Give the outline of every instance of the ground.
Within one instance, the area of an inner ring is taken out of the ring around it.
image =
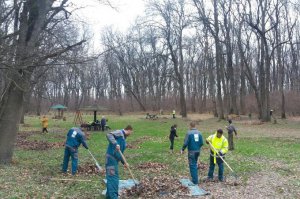
[[[209,151],[207,144],[202,148],[199,173],[201,181],[199,186],[212,194],[201,198],[300,198],[300,169],[299,165],[300,155],[300,118],[290,118],[286,120],[277,119],[277,124],[269,123],[261,123],[255,119],[250,120],[245,116],[232,121],[238,129],[238,137],[235,141],[236,150],[226,155],[226,160],[235,172],[237,179],[233,177],[232,173],[225,166],[226,182],[203,182],[207,174]],[[104,198],[99,194],[105,187],[102,181],[103,174],[98,173],[90,154],[83,148],[79,148],[79,171],[77,176],[64,175],[60,173],[62,163],[65,137],[68,129],[72,126],[74,115],[67,114],[67,121],[50,119],[49,124],[49,133],[42,134],[39,117],[33,116],[26,116],[25,125],[21,125],[17,140],[12,165],[0,165],[0,198]],[[172,119],[170,115],[159,116],[157,120],[146,120],[144,114],[119,116],[106,114],[112,129],[119,129],[130,123],[134,128],[134,133],[127,139],[128,147],[124,154],[136,179],[143,183],[143,191],[133,190],[122,196],[124,198],[189,198],[185,189],[178,184],[177,179],[189,177],[189,172],[186,153],[182,156],[179,152],[190,121],[195,120],[198,128],[205,138],[219,128],[225,129],[226,121],[219,121],[208,114],[203,115],[191,114],[185,119],[180,118]],[[104,166],[104,157],[107,145],[104,132],[88,132],[88,143],[91,151],[102,166]],[[173,155],[168,151],[169,143],[168,136],[171,125],[178,124],[178,132],[179,138],[175,140],[175,149]],[[130,178],[129,172],[120,167],[120,174],[122,179]],[[83,115],[83,119],[87,121],[92,120],[93,115]]]

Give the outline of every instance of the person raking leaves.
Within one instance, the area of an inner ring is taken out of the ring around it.
[[[211,135],[206,139],[206,143],[210,145],[210,162],[208,176],[207,180],[210,181],[214,180],[213,179],[213,175],[215,166],[217,163],[219,168],[218,177],[219,181],[224,181],[224,175],[223,177],[224,169],[223,160],[219,157],[221,156],[224,160],[225,156],[225,155],[228,151],[228,143],[227,139],[223,136],[223,131],[222,129],[218,129],[216,133],[212,135]]]
[[[109,199],[118,199],[119,179],[118,166],[119,160],[126,167],[128,167],[122,157],[122,153],[123,153],[126,147],[126,139],[133,131],[132,125],[128,125],[125,129],[119,130],[114,131],[107,134],[107,139],[109,143],[107,148],[106,157],[106,171],[107,187],[106,198]]]
[[[78,147],[82,144],[87,150],[88,148],[88,146],[86,142],[86,138],[84,133],[81,128],[74,127],[70,129],[67,134],[67,138],[65,144],[64,158],[63,161],[62,172],[65,173],[67,172],[69,160],[71,156],[72,162],[72,171],[71,169],[72,175],[75,175],[77,171],[78,161]]]

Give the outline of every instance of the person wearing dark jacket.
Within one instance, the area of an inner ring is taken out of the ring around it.
[[[129,165],[125,165],[125,163],[120,153],[121,152],[123,153],[126,147],[126,137],[130,135],[133,131],[132,125],[128,125],[125,129],[119,130],[114,131],[107,134],[107,139],[109,143],[108,146],[106,154],[106,176],[107,182],[106,186],[107,186],[106,198],[109,199],[117,199],[118,197],[119,181],[118,166],[119,160],[126,167]]]
[[[82,144],[87,150],[88,148],[84,132],[79,128],[75,127],[74,127],[70,129],[67,134],[67,138],[65,144],[64,158],[63,161],[62,172],[65,173],[67,172],[69,160],[71,156],[72,162],[72,175],[75,175],[77,171],[78,161],[78,147]]]
[[[178,136],[176,132],[177,125],[175,123],[172,127],[171,125],[170,136],[169,134],[169,139],[171,143],[170,148],[170,150],[173,154],[174,142],[175,137],[179,137]]]
[[[200,155],[200,151],[202,146],[203,146],[203,140],[201,132],[196,129],[195,126],[196,126],[195,122],[191,122],[190,125],[190,129],[186,134],[183,146],[181,150],[181,153],[182,155],[186,147],[188,148],[188,157],[190,172],[192,179],[193,184],[197,185],[199,182],[198,177],[197,162]]]
[[[106,120],[104,116],[102,116],[101,122],[101,126],[103,132],[105,130],[106,122]]]
[[[232,121],[230,118],[228,121],[229,125],[227,126],[226,127],[227,131],[228,129],[228,136],[229,150],[234,150],[233,134],[234,132],[236,137],[237,136],[237,132],[235,127],[232,123]]]

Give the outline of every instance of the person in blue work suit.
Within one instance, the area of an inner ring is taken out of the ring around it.
[[[72,175],[75,175],[77,171],[78,161],[78,147],[82,144],[87,150],[88,148],[86,141],[86,138],[84,133],[80,128],[74,127],[70,129],[67,134],[67,138],[65,144],[64,158],[63,161],[62,172],[65,173],[67,172],[69,160],[71,156],[72,162]]]
[[[119,130],[114,131],[107,134],[107,139],[109,143],[108,146],[106,154],[106,171],[107,187],[106,198],[109,199],[114,199],[118,198],[119,179],[118,168],[118,164],[119,160],[125,167],[129,167],[125,163],[120,153],[121,152],[123,153],[126,147],[126,139],[133,131],[132,125],[128,125],[125,129]]]
[[[195,122],[191,122],[190,125],[190,129],[186,134],[183,146],[181,150],[181,153],[182,155],[186,147],[188,147],[188,157],[190,172],[192,179],[193,184],[196,185],[199,183],[198,177],[197,164],[198,159],[200,155],[200,151],[202,146],[203,146],[203,138],[201,132],[196,129],[195,126],[196,126]]]

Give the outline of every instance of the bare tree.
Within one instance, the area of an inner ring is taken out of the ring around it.
[[[161,2],[152,1],[148,4],[149,10],[153,12],[155,17],[160,18],[157,20],[163,20],[163,25],[156,21],[160,25],[159,27],[162,33],[162,38],[164,39],[169,51],[173,65],[176,79],[179,87],[180,101],[181,113],[182,117],[187,117],[186,101],[185,97],[184,80],[184,66],[183,43],[183,32],[185,28],[187,28],[190,22],[189,16],[185,9],[184,4],[185,6],[185,0],[179,0],[174,2],[169,0],[165,0]],[[155,22],[154,18],[151,23]]]
[[[221,49],[222,49],[219,32],[219,14],[218,1],[214,0],[212,5],[213,7],[213,19],[210,19],[208,15],[206,13],[203,0],[193,0],[193,2],[198,12],[198,18],[207,28],[212,36],[213,36],[215,44],[215,55],[216,73],[217,89],[218,109],[218,115],[219,119],[224,119],[224,112],[222,94],[221,79],[222,75],[221,72],[222,53]]]
[[[55,49],[47,54],[39,54],[40,48],[45,38],[45,30],[49,30],[50,24],[53,28],[56,22],[52,23],[61,11],[68,15],[64,7],[68,0],[64,0],[57,6],[53,6],[54,1],[44,1],[32,0],[20,1],[14,0],[14,12],[15,16],[13,21],[15,29],[13,33],[9,35],[6,35],[0,40],[11,39],[16,41],[12,47],[12,52],[10,60],[14,60],[8,64],[7,62],[5,72],[7,79],[7,83],[1,95],[0,106],[0,163],[10,163],[13,153],[14,144],[23,107],[23,101],[24,93],[29,90],[31,75],[38,66],[46,60],[52,59],[76,46],[81,44],[83,41],[67,46],[59,47]]]

